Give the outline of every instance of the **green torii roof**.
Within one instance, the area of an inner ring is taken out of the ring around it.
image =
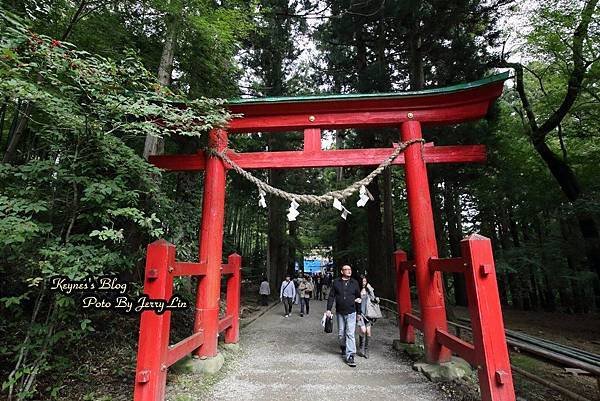
[[[458,92],[506,80],[510,77],[508,72],[496,74],[477,81],[463,83],[445,87],[420,90],[391,93],[352,94],[315,95],[276,97],[255,98],[241,99],[231,99],[226,102],[226,105],[240,105],[263,104],[302,102],[336,101],[379,98],[377,99],[386,99],[420,97]]]

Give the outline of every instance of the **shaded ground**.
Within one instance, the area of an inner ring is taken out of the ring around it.
[[[600,353],[600,314],[592,313],[584,315],[574,315],[536,311],[521,311],[508,309],[503,311],[505,328],[521,332],[555,342],[579,348],[594,353]],[[537,375],[546,380],[559,385],[575,393],[586,397],[591,400],[600,400],[600,390],[596,377],[581,375],[576,376],[568,372],[564,368],[540,360],[514,349],[510,349],[511,361],[514,365]],[[517,395],[531,401],[560,401],[569,399],[546,387],[526,379],[517,373],[513,373]],[[455,307],[454,311],[457,316],[467,318],[469,313],[466,308]]]
[[[378,321],[374,331],[375,335],[369,359],[357,358],[357,368],[351,368],[344,364],[339,353],[336,334],[325,334],[319,322],[325,307],[324,302],[312,301],[312,315],[300,317],[297,308],[289,319],[282,316],[281,304],[274,308],[246,327],[241,338],[242,351],[211,388],[206,388],[196,394],[179,390],[176,382],[171,386],[168,400],[175,401],[203,399],[210,400],[270,400],[405,400],[440,401],[449,399],[437,386],[429,382],[421,375],[413,371],[409,361],[400,359],[392,348],[392,341],[397,335],[397,328],[387,320]],[[188,387],[183,381],[180,386]]]

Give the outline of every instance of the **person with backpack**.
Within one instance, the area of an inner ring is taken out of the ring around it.
[[[285,315],[286,318],[290,316],[292,309],[293,300],[295,299],[296,295],[296,289],[290,275],[287,273],[285,280],[282,282],[280,290],[280,301],[284,303]]]
[[[352,270],[350,266],[344,265],[341,270],[342,277],[333,280],[331,287],[327,304],[326,316],[331,317],[332,315],[331,310],[335,302],[338,331],[338,336],[340,347],[346,363],[351,367],[356,367],[354,356],[356,352],[355,332],[357,317],[357,311],[360,311],[360,306],[361,300],[359,283],[352,277]]]

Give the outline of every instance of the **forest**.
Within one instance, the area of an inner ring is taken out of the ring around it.
[[[80,310],[74,297],[50,289],[52,278],[62,275],[72,280],[114,275],[129,283],[129,292],[141,294],[147,244],[161,237],[177,246],[178,260],[197,260],[202,199],[202,172],[163,172],[147,161],[150,154],[192,154],[206,147],[208,130],[223,126],[233,117],[225,106],[228,99],[331,94],[360,94],[414,91],[475,81],[505,70],[511,74],[502,94],[484,120],[423,130],[425,139],[438,145],[486,144],[488,161],[481,165],[430,165],[428,172],[440,258],[460,256],[460,239],[475,232],[492,239],[502,306],[507,310],[541,311],[590,316],[598,313],[600,302],[600,14],[597,0],[543,2],[519,0],[117,0],[7,0],[0,5],[0,338],[2,396],[9,400],[72,399],[68,383],[84,378],[87,354],[77,350],[111,337],[104,346],[111,352],[125,355],[125,364],[115,377],[128,381],[133,374],[138,316]],[[336,267],[347,263],[368,276],[381,297],[394,298],[392,251],[411,248],[403,168],[388,168],[367,187],[374,198],[363,209],[348,201],[349,216],[344,220],[333,207],[303,207],[296,221],[286,219],[288,201],[267,195],[267,208],[258,208],[259,192],[255,185],[233,172],[227,174],[224,255],[238,252],[243,258],[243,276],[250,282],[265,274],[276,284],[313,250],[327,248]],[[284,191],[317,195],[358,182],[372,170],[361,168],[254,170],[254,176]],[[352,130],[324,131],[322,146],[332,149],[388,147],[399,140],[398,130]],[[237,152],[302,149],[302,132],[271,135],[254,134],[230,136],[229,148]],[[467,305],[464,279],[457,274],[443,277],[448,308]],[[182,279],[176,283],[178,291],[193,300],[192,282]]]

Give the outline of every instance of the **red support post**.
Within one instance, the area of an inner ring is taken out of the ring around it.
[[[396,288],[396,295],[398,318],[398,323],[401,342],[408,343],[414,343],[415,341],[414,328],[411,326],[406,318],[406,314],[412,312],[412,306],[410,292],[409,273],[408,269],[403,268],[403,262],[407,262],[407,253],[401,250],[396,250],[394,255],[397,285]]]
[[[416,281],[423,325],[423,330],[426,361],[430,363],[440,363],[449,361],[451,357],[451,351],[440,344],[436,338],[436,329],[447,331],[447,325],[441,276],[439,272],[431,272],[429,268],[429,258],[438,256],[426,165],[423,156],[422,144],[416,143],[409,146],[405,152],[405,165],[408,201],[409,220],[412,228],[411,235],[415,258],[415,265]],[[414,139],[422,139],[421,124],[417,121],[410,120],[401,124],[401,136],[403,141]],[[411,119],[413,113],[408,113]]]
[[[134,401],[151,401],[164,399],[166,382],[170,323],[171,312],[167,311],[161,314],[151,311],[144,311],[141,315],[134,394]],[[171,299],[173,286],[173,277],[168,270],[175,264],[175,246],[162,239],[148,245],[145,273],[144,292],[149,298],[167,300]]]
[[[312,128],[304,130],[304,149],[303,153],[312,153],[321,151],[321,130],[317,128],[315,129]]]
[[[491,242],[488,238],[475,234],[461,241],[461,253],[468,265],[465,274],[468,296],[476,363],[478,367],[479,384],[483,401],[515,401],[515,396],[512,376],[498,291]]]
[[[217,355],[220,292],[224,214],[226,175],[226,167],[220,158],[212,156],[207,158],[204,182],[202,217],[199,250],[199,263],[206,263],[206,275],[199,280],[197,293],[194,333],[204,329],[204,342],[195,353],[201,357],[213,357]],[[227,134],[223,129],[210,130],[209,139],[209,146],[218,151],[223,151],[227,145]]]
[[[242,257],[239,255],[234,253],[228,257],[228,264],[233,267],[231,276],[229,276],[227,282],[226,315],[232,317],[232,322],[230,327],[225,332],[224,339],[225,343],[239,343],[239,319],[240,309],[241,287],[241,277]]]

